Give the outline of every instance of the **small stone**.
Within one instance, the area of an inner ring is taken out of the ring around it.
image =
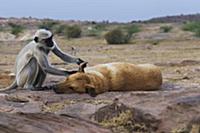
[[[187,76],[185,76],[181,79],[188,80],[191,78]]]
[[[181,73],[181,71],[177,69],[175,72],[179,74]]]

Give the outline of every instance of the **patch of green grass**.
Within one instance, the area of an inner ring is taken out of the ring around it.
[[[189,22],[185,24],[184,23],[183,30],[192,32],[196,35],[194,36],[200,37],[200,21],[196,21],[192,22]]]
[[[23,26],[18,24],[10,23],[9,24],[10,28],[11,26],[11,33],[17,36],[20,34],[18,33],[24,32],[22,31],[26,28]]]
[[[66,24],[61,24],[54,26],[53,30],[55,34],[62,35],[64,35],[66,30],[68,27],[68,25]]]
[[[93,37],[95,37],[100,36],[101,32],[94,28],[93,27],[89,27],[89,28],[86,32],[86,36]]]
[[[125,28],[129,35],[132,35],[133,34],[141,31],[140,26],[135,24],[131,24],[133,25],[130,25]]]
[[[97,37],[101,36],[104,30],[105,32],[106,28],[106,25],[104,24],[97,24],[89,26],[85,32],[86,32],[86,36],[90,36]]]

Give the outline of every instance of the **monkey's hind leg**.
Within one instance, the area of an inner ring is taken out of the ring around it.
[[[38,66],[37,61],[35,57],[32,57],[28,63],[17,76],[17,78],[16,76],[18,86],[22,87],[26,89],[30,89],[30,90],[34,89],[34,82],[35,84],[36,77],[38,73]]]
[[[44,82],[46,78],[46,73],[42,70],[43,69],[39,67],[38,75],[37,76],[35,81],[33,85],[34,87],[34,89],[35,91],[46,90],[46,87],[42,87],[43,83]]]

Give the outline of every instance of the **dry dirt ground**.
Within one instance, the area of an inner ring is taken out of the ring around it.
[[[99,95],[94,98],[86,94],[56,94],[52,91],[44,91],[36,92],[22,89],[6,94],[0,94],[0,112],[1,117],[0,122],[0,133],[15,132],[38,132],[42,133],[51,132],[56,133],[64,132],[81,133],[85,132],[100,133],[106,132],[125,133],[139,132],[150,133],[167,133],[171,132],[176,133],[200,133],[200,40],[194,37],[189,33],[182,32],[179,28],[179,25],[175,24],[173,30],[169,33],[159,33],[159,24],[150,24],[142,27],[146,30],[137,34],[131,44],[121,45],[107,45],[103,39],[93,38],[86,38],[67,40],[60,37],[56,37],[57,42],[61,49],[66,52],[82,58],[89,62],[90,66],[103,63],[121,61],[135,63],[150,63],[155,64],[161,67],[163,76],[163,84],[162,89],[158,91],[114,92],[109,92]],[[19,51],[26,43],[26,41],[22,42],[16,41],[2,41],[0,44],[0,88],[7,86],[13,80],[9,73],[13,72],[13,67],[16,55]],[[50,54],[51,62],[57,67],[69,69],[78,67],[75,65],[67,65],[52,54]],[[49,75],[45,83],[48,84],[57,82],[65,78],[59,77]]]

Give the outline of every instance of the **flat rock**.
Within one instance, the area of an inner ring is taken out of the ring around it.
[[[112,131],[110,131],[101,127],[94,123],[86,121],[83,120],[78,118],[67,116],[60,116],[53,114],[32,113],[28,113],[26,114],[22,113],[12,114],[4,113],[0,113],[0,118],[1,116],[0,123],[0,133],[49,133],[98,133],[108,133]]]

